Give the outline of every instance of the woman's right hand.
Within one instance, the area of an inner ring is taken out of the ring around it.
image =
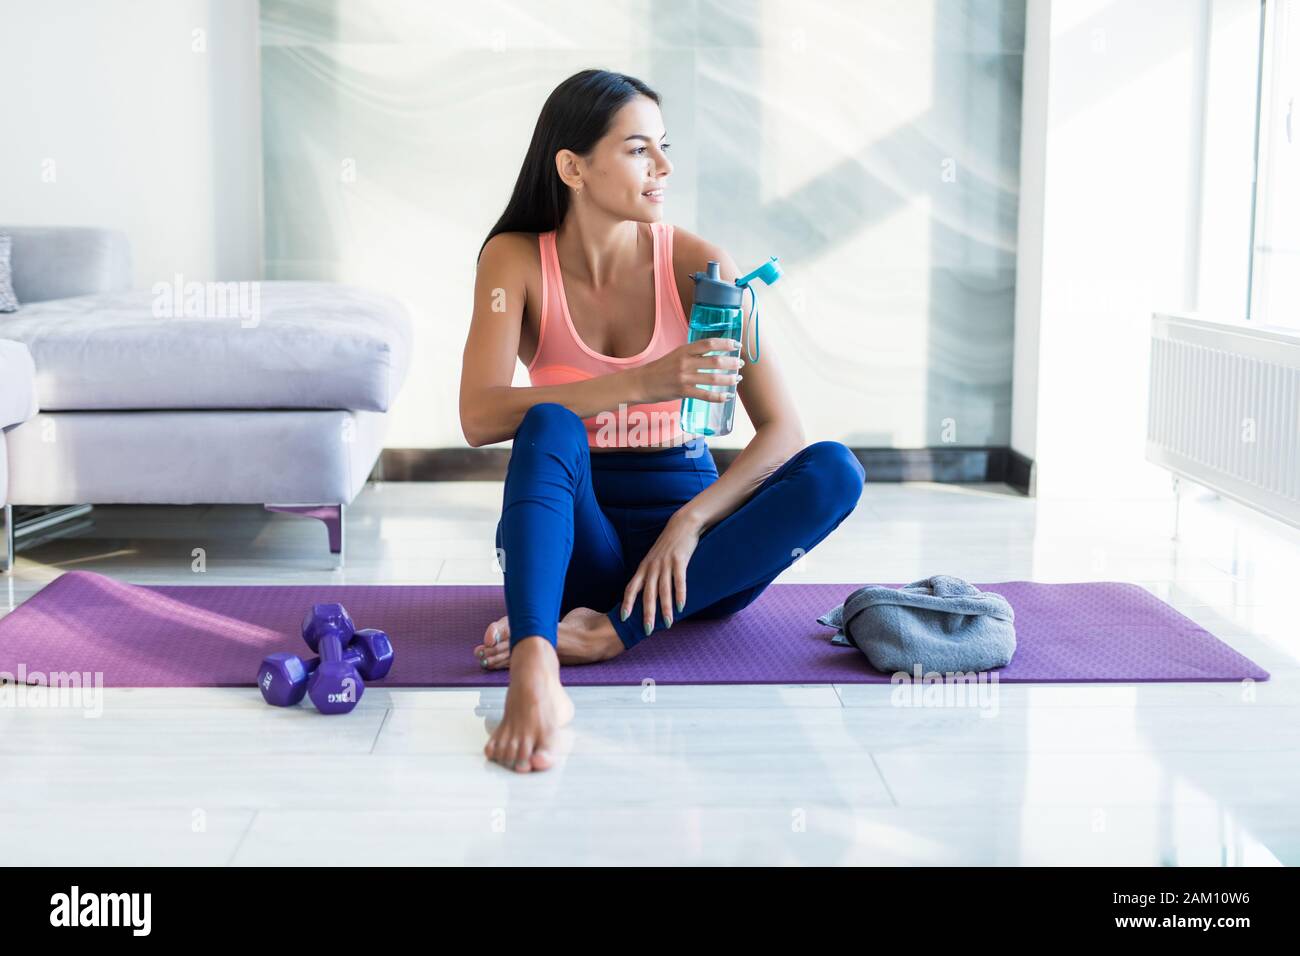
[[[629,370],[638,379],[641,402],[652,403],[684,398],[692,398],[720,403],[728,400],[728,393],[714,391],[696,386],[735,385],[742,376],[724,371],[699,371],[703,369],[738,370],[745,364],[740,357],[727,354],[705,355],[706,352],[727,352],[740,350],[740,343],[728,338],[704,338],[681,346],[658,359],[645,365]]]

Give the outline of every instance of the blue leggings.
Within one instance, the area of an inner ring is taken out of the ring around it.
[[[640,593],[626,621],[619,614],[626,585],[674,512],[718,478],[718,470],[703,439],[651,451],[590,452],[583,420],[561,403],[542,402],[528,409],[515,435],[505,483],[502,513],[495,536],[504,576],[511,648],[522,638],[539,635],[556,644],[558,620],[576,606],[604,609],[627,649],[646,637]],[[743,504],[702,533],[686,572],[686,604],[673,621],[730,615],[752,603],[780,573],[834,530],[856,508],[866,476],[862,465],[843,443],[821,440],[802,449],[769,475]],[[656,600],[654,632],[666,626]]]

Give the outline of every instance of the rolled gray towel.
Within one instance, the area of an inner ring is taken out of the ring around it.
[[[837,629],[834,643],[852,643],[864,652],[873,668],[885,673],[903,671],[911,674],[918,665],[923,672],[976,672],[1006,666],[1015,653],[1014,611],[1004,597],[992,592],[984,592],[960,578],[947,575],[935,575],[897,589],[880,586],[864,586],[851,593],[842,604],[816,618],[819,622]]]

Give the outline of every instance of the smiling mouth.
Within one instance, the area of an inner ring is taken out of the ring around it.
[[[652,190],[644,191],[641,195],[651,198],[662,198],[664,194],[663,188],[657,188]]]

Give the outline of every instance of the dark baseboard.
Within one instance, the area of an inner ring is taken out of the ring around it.
[[[1036,470],[1034,461],[1021,453],[1007,447],[1005,451],[1007,458],[1006,472],[1007,477],[1003,479],[1006,483],[1029,497],[1036,497]]]
[[[384,449],[372,477],[386,481],[441,481],[504,480],[510,455],[510,448],[478,448]]]
[[[1028,495],[1033,493],[1033,460],[1007,447],[942,447],[911,449],[887,448],[853,448],[853,452],[864,467],[868,482],[926,481],[948,483],[985,482],[1003,482]],[[385,449],[372,477],[385,481],[504,480],[510,455],[510,448],[487,448],[417,449]],[[721,474],[740,452],[734,448],[709,448]]]

